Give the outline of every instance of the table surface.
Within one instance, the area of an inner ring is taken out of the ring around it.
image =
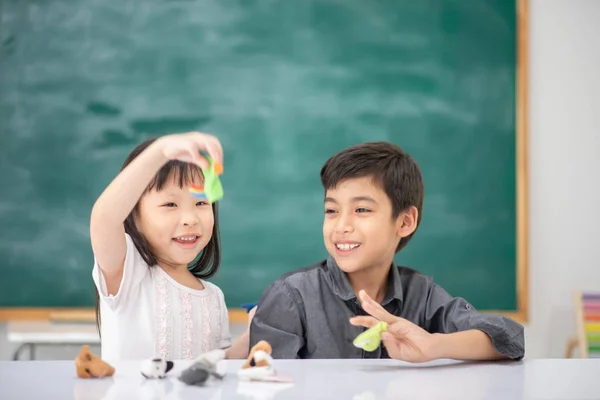
[[[294,383],[265,383],[240,381],[236,373],[243,362],[238,360],[224,361],[220,366],[227,375],[222,381],[211,381],[204,387],[186,386],[177,379],[180,372],[191,363],[177,360],[174,368],[164,380],[146,380],[139,372],[140,362],[124,362],[115,364],[116,372],[112,378],[87,380],[76,378],[74,361],[32,361],[0,362],[0,399],[162,399],[336,399],[369,400],[384,399],[600,399],[600,359],[533,359],[516,362],[499,362],[489,363],[442,360],[421,364],[409,364],[393,360],[275,360],[274,365],[280,375],[292,378]]]

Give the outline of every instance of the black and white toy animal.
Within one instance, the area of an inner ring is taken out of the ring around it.
[[[145,378],[150,379],[161,379],[165,378],[167,373],[174,367],[174,363],[172,361],[168,361],[158,358],[154,358],[156,359],[148,360],[143,362],[141,368],[141,373]]]

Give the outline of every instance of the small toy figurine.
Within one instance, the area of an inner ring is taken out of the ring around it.
[[[217,370],[218,363],[225,358],[226,354],[225,350],[220,349],[216,349],[201,355],[194,360],[193,364],[197,365],[202,366],[208,371],[210,375],[220,379],[222,379],[224,375],[219,374]]]
[[[387,323],[380,321],[379,323],[368,329],[357,336],[353,342],[355,346],[363,349],[370,352],[373,351],[379,347],[381,340],[381,333],[387,331]]]
[[[225,358],[225,351],[220,349],[216,349],[201,355],[193,361],[192,365],[181,373],[179,380],[189,385],[203,386],[211,376],[222,380],[224,376],[218,373],[217,368],[219,362]]]
[[[252,367],[270,367],[272,359],[271,357],[272,349],[270,345],[267,341],[261,340],[254,346],[253,346],[247,359],[241,368],[246,369]]]
[[[219,177],[223,172],[223,167],[221,163],[213,161],[214,160],[205,153],[205,156],[209,162],[209,167],[202,169],[204,177],[204,185],[202,186],[190,185],[189,192],[195,197],[208,200],[211,204],[219,200],[223,197],[223,189]]]
[[[204,386],[209,377],[209,373],[204,367],[200,365],[194,364],[186,369],[182,372],[178,379],[188,385],[199,386]]]
[[[167,361],[163,359],[159,358],[154,358],[156,359],[148,360],[143,362],[141,368],[141,373],[145,378],[150,379],[161,379],[165,378],[167,373],[174,367],[174,363],[171,361]]]
[[[102,378],[111,376],[115,373],[115,369],[110,365],[91,352],[89,345],[83,345],[79,354],[76,358],[75,361],[77,376],[84,379],[95,378]]]
[[[254,381],[283,382],[291,382],[291,379],[277,376],[277,374],[272,365],[273,358],[271,357],[272,349],[269,343],[263,340],[253,346],[246,361],[238,372],[238,376],[243,380]]]

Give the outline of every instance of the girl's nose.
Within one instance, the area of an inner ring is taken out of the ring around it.
[[[182,218],[182,222],[184,226],[196,226],[199,221],[199,219],[195,212],[189,212],[184,214]]]

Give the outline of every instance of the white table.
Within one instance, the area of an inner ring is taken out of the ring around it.
[[[175,362],[175,367],[164,380],[146,380],[139,372],[139,362],[115,363],[116,373],[114,377],[100,380],[82,380],[76,378],[73,361],[40,361],[0,362],[0,399],[104,399],[208,399],[212,400],[231,399],[344,399],[363,400],[386,399],[488,399],[506,400],[527,399],[600,399],[600,359],[543,359],[518,362],[473,363],[444,360],[424,364],[412,365],[392,360],[276,360],[275,365],[280,375],[292,376],[294,384],[241,382],[235,373],[243,361],[225,361],[223,367],[228,371],[224,381],[212,381],[208,387],[187,387],[176,378],[181,370],[188,366],[189,362]]]
[[[13,360],[18,360],[22,352],[25,348],[29,348],[29,354],[31,360],[35,359],[35,347],[38,345],[67,345],[100,344],[100,339],[95,324],[85,323],[69,323],[38,321],[21,321],[8,323],[8,342],[17,345],[18,347],[13,356]]]

